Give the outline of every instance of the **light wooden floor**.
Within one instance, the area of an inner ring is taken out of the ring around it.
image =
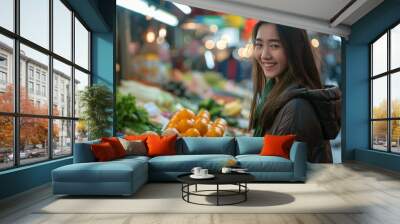
[[[319,164],[310,166],[308,182],[316,183],[335,193],[346,201],[362,201],[368,205],[360,213],[354,214],[150,214],[38,214],[32,213],[39,207],[54,200],[49,184],[6,200],[0,201],[0,223],[27,223],[31,224],[70,223],[82,223],[87,224],[91,223],[118,224],[181,224],[197,224],[218,224],[223,223],[234,224],[243,223],[247,224],[260,223],[302,223],[306,224],[321,223],[359,223],[400,224],[400,174],[356,163],[336,164],[325,165]]]

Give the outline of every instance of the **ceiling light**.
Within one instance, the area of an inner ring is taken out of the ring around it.
[[[205,43],[205,47],[210,50],[214,48],[215,46],[215,42],[212,40],[207,40]]]
[[[311,41],[311,45],[315,48],[318,48],[320,44],[318,40],[318,39],[313,38]]]
[[[165,28],[161,28],[159,31],[159,36],[163,38],[166,37],[167,31]]]
[[[146,35],[146,40],[149,44],[150,43],[154,42],[155,38],[155,33],[153,31],[149,31]]]
[[[152,17],[157,20],[164,23],[172,26],[176,26],[179,22],[176,16],[173,15],[160,9],[158,9],[154,6],[153,5],[149,5],[148,2],[141,0],[117,0],[117,5],[149,17]]]
[[[185,14],[190,14],[192,10],[191,9],[189,6],[183,4],[177,3],[172,2],[173,4]]]
[[[217,40],[216,47],[220,50],[224,50],[227,46],[227,42],[224,40],[219,40],[218,42]]]

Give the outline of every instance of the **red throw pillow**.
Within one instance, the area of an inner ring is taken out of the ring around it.
[[[296,136],[294,135],[285,135],[281,136],[271,135],[265,135],[264,138],[264,144],[262,149],[260,153],[260,155],[265,156],[278,156],[283,157],[289,159],[290,157],[290,149],[294,141]]]
[[[126,151],[118,139],[119,138],[113,137],[103,137],[101,140],[101,142],[109,142],[112,147],[114,151],[117,158],[125,157],[126,155]]]
[[[146,142],[147,142],[148,150],[148,156],[155,157],[153,156],[170,155],[175,155],[176,153],[176,149],[175,145],[177,137],[177,135],[164,136],[150,135],[149,137],[148,135]]]
[[[93,144],[91,145],[91,149],[96,159],[96,160],[101,162],[103,161],[107,161],[112,160],[117,158],[117,155],[116,157],[115,152],[111,144],[107,142],[103,142],[98,144]]]

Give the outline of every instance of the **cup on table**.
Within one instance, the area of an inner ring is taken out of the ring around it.
[[[224,173],[229,173],[233,170],[231,168],[227,167],[222,167],[222,168],[221,172]]]
[[[202,174],[200,173],[202,169],[202,167],[194,167],[195,168],[192,168],[191,172],[195,175],[197,175],[198,176]]]
[[[207,176],[208,174],[208,169],[201,169],[200,172],[200,176]]]

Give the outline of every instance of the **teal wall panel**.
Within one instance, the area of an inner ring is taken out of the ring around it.
[[[72,163],[72,157],[64,158],[64,159],[49,161],[43,163],[31,165],[10,170],[0,172],[0,187],[1,185],[0,194],[0,199],[11,196],[13,195],[30,189],[47,183],[51,180],[51,171],[56,168],[62,166],[67,165]]]

